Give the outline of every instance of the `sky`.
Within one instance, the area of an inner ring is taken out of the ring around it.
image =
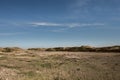
[[[0,47],[19,47],[23,48],[40,47],[54,47],[79,46],[84,45],[99,46],[120,45],[120,4],[119,6],[120,0],[0,0]]]

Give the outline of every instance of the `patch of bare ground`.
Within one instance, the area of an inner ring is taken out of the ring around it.
[[[15,80],[15,79],[17,75],[18,71],[14,69],[4,68],[6,67],[0,67],[0,80]]]

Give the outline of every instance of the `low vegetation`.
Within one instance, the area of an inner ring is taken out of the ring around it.
[[[104,47],[96,47],[86,46],[83,46],[79,47],[62,47],[48,48],[30,48],[27,50],[41,51],[67,51],[72,52],[70,51],[75,52],[120,52],[120,46],[116,46]]]
[[[80,47],[66,47],[46,48],[31,48],[27,49],[27,50],[16,47],[12,47],[0,48],[0,80],[119,80],[120,78],[120,46],[103,47],[95,48],[97,47],[86,46],[82,46]]]
[[[25,50],[18,47],[7,47],[3,48],[0,48],[0,52],[24,52]]]
[[[120,53],[107,53],[83,52],[50,52],[42,51],[44,52],[38,51],[28,51],[26,52],[6,52],[0,53],[0,80],[119,80],[120,78]]]
[[[48,48],[28,48],[27,50],[19,48],[20,47],[12,47],[0,48],[0,52],[20,52],[33,51],[63,51],[76,52],[120,52],[120,46],[116,46],[102,47],[97,47],[85,46],[82,46],[78,47],[62,47]]]

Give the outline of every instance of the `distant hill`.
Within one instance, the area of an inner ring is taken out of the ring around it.
[[[0,52],[23,52],[24,50],[24,49],[17,47],[6,47],[4,48],[0,48]]]
[[[108,47],[102,47],[96,48],[96,51],[109,52],[120,52],[120,46],[110,46]]]
[[[64,51],[77,52],[120,52],[120,46],[113,46],[101,47],[97,47],[85,46],[82,46],[78,47],[61,47],[47,48],[29,48],[26,50],[31,51]],[[24,52],[25,50],[21,48],[17,47],[9,47],[1,48],[0,46],[0,52]]]
[[[82,46],[78,47],[62,47],[48,48],[30,48],[27,50],[41,51],[67,51],[78,52],[82,51],[83,52],[120,52],[120,46],[115,46],[101,47],[97,47],[85,46]]]

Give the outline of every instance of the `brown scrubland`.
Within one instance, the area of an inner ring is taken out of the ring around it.
[[[82,46],[78,47],[62,47],[48,48],[29,48],[28,50],[42,51],[67,51],[78,52],[82,51],[80,52],[120,52],[120,46],[116,46],[102,47],[97,47],[85,46]]]
[[[83,46],[79,47],[69,47],[45,48],[38,48],[22,49],[17,47],[9,48],[11,47],[4,48],[0,48],[0,80],[120,80],[120,48],[119,46],[105,47],[101,47],[97,48],[88,46]]]

